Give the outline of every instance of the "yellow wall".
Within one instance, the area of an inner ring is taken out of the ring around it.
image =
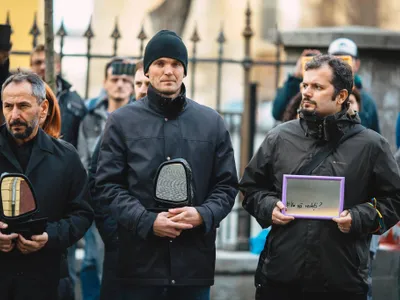
[[[43,34],[42,17],[42,1],[36,0],[0,0],[1,13],[0,14],[0,23],[4,24],[6,20],[6,14],[8,10],[10,13],[10,22],[12,27],[13,33],[11,36],[11,40],[13,44],[12,51],[31,51],[32,47],[32,38],[29,34],[29,32],[33,23],[34,16],[34,12],[38,12],[38,26]],[[29,67],[29,56],[11,55],[10,59],[11,65],[11,69],[14,69],[18,67],[22,67],[24,68]]]

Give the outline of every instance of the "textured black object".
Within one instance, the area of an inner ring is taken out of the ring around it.
[[[180,206],[191,205],[193,196],[192,181],[192,172],[190,167],[186,160],[179,158],[163,162],[158,169],[154,185],[154,199],[163,206],[167,205],[174,206]]]

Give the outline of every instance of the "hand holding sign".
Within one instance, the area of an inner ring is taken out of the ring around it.
[[[340,215],[339,217],[335,218],[333,218],[333,222],[334,220],[338,225],[339,230],[344,233],[349,233],[351,228],[352,218],[350,213],[348,210],[344,210]]]
[[[274,224],[281,225],[285,225],[289,223],[290,221],[294,220],[294,217],[292,216],[288,216],[283,214],[281,211],[283,211],[286,209],[284,205],[281,201],[278,201],[272,213],[272,223]]]

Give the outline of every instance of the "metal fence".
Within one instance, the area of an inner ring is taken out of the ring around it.
[[[216,84],[216,108],[224,118],[232,137],[236,155],[238,172],[242,174],[243,170],[253,153],[254,143],[256,132],[255,120],[256,102],[251,102],[251,86],[250,77],[253,67],[258,66],[275,67],[275,88],[279,85],[281,66],[295,65],[295,62],[282,61],[282,43],[277,26],[275,35],[276,54],[274,60],[254,60],[251,55],[251,40],[254,34],[251,24],[251,17],[252,13],[249,3],[245,12],[245,20],[244,29],[242,33],[245,53],[243,59],[232,59],[224,56],[224,47],[226,40],[223,27],[217,35],[218,51],[217,57],[205,58],[197,57],[197,46],[200,41],[200,37],[196,25],[190,39],[193,45],[189,61],[191,65],[190,70],[190,84],[191,98],[195,98],[196,88],[196,65],[204,63],[217,65]],[[87,29],[82,35],[86,40],[86,53],[64,53],[65,40],[68,35],[63,22],[56,33],[59,41],[59,53],[61,61],[66,57],[81,57],[86,58],[87,62],[85,92],[85,99],[89,96],[91,61],[95,59],[109,59],[118,55],[121,36],[117,18],[110,35],[113,45],[109,55],[92,53],[92,40],[95,36],[91,18]],[[251,231],[250,216],[241,209],[239,197],[232,213],[222,222],[217,245],[221,248],[238,248],[245,249],[248,245],[248,239]],[[244,88],[242,113],[221,111],[221,89],[224,78],[223,66],[228,64],[237,65],[243,67]],[[143,25],[137,35],[139,50],[137,56],[129,56],[133,59],[142,59],[145,43],[148,38]],[[33,24],[29,34],[32,38],[32,47],[36,46],[41,35],[35,14],[33,20]],[[29,56],[31,51],[27,50],[12,49],[12,55]],[[6,23],[12,25],[10,12],[7,12]]]

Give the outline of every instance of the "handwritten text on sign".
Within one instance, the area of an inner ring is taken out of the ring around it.
[[[341,201],[341,182],[338,180],[318,180],[316,176],[308,178],[288,178],[286,186],[286,195],[285,204],[287,208],[286,214],[307,217],[335,217],[339,215]]]

